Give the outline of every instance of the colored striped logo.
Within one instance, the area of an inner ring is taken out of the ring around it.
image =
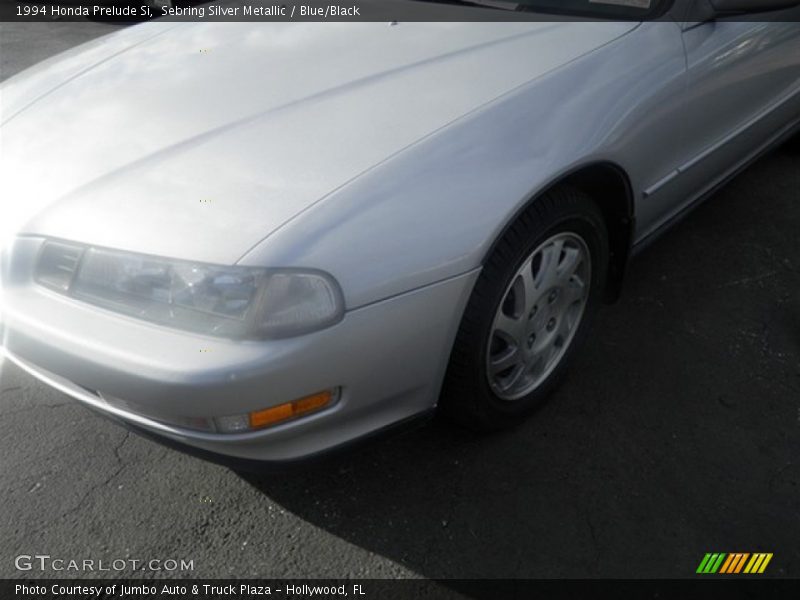
[[[696,571],[699,574],[762,574],[773,557],[773,553],[706,553]]]

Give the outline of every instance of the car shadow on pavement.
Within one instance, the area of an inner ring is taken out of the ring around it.
[[[632,265],[621,302],[602,310],[587,347],[579,352],[565,383],[536,415],[509,432],[478,436],[439,422],[370,445],[320,465],[272,475],[240,474],[250,485],[308,522],[351,543],[395,561],[415,574],[436,578],[615,577],[690,577],[705,552],[730,549],[765,549],[782,557],[774,572],[800,559],[797,487],[800,483],[797,399],[800,395],[800,238],[798,152],[785,148],[758,163],[639,257]]]

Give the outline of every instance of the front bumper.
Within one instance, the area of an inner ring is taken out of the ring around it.
[[[290,339],[259,342],[225,340],[172,330],[123,316],[56,294],[32,282],[30,276],[42,238],[19,238],[4,269],[3,344],[8,358],[39,379],[101,412],[177,443],[224,456],[261,461],[288,461],[318,454],[430,410],[435,404],[460,317],[477,275],[475,271],[348,312],[340,323],[326,330]],[[331,388],[341,388],[339,402],[314,415],[257,431],[233,434],[202,432],[169,425],[170,417],[217,417],[259,410]],[[111,397],[123,400],[123,405],[104,400]]]

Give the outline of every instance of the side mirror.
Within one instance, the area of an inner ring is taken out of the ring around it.
[[[695,3],[694,12],[698,18],[693,20],[710,20],[721,17],[752,14],[753,13],[762,13],[800,7],[800,0],[702,0]]]

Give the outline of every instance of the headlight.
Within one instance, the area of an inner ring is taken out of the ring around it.
[[[338,322],[343,315],[343,299],[337,283],[328,275],[320,272],[288,271],[269,272],[262,287],[263,291],[255,315],[255,332],[262,337],[288,337],[321,329]]]
[[[77,245],[47,242],[43,247],[37,267],[37,282],[81,300],[118,312],[153,322],[195,332],[233,338],[273,338],[295,336],[329,326],[341,319],[343,312],[342,296],[338,285],[330,275],[317,271],[216,266],[93,248],[85,249]]]

